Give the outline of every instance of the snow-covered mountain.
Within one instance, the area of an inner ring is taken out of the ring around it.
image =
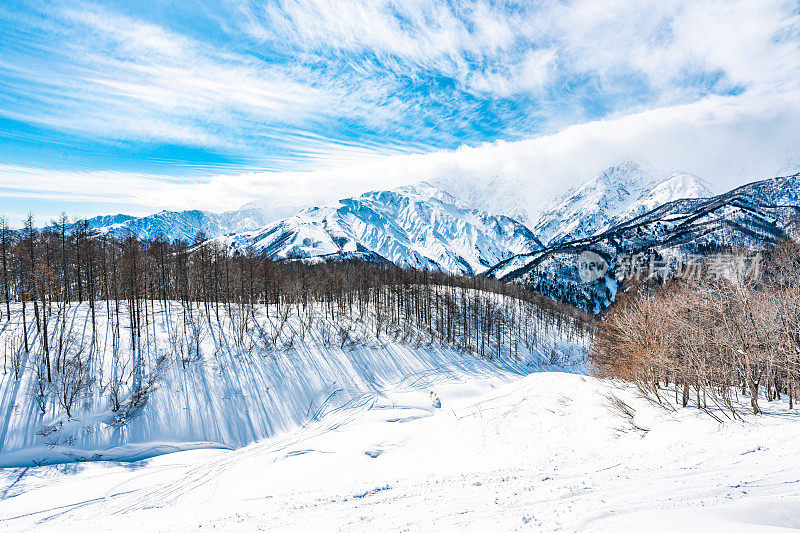
[[[569,191],[546,208],[532,229],[544,243],[551,244],[590,236],[608,224],[614,217],[631,208],[636,201],[646,196],[657,182],[652,174],[634,162],[627,162],[611,167],[601,172],[574,191]]]
[[[521,180],[509,179],[497,176],[490,177],[467,177],[433,178],[422,183],[431,186],[446,192],[467,206],[494,214],[507,216],[524,224],[528,225],[530,221],[529,214],[529,206],[522,192],[525,190],[525,184]]]
[[[506,281],[520,281],[547,295],[593,311],[599,311],[613,300],[617,287],[616,270],[619,255],[670,258],[677,258],[706,253],[735,245],[755,250],[761,250],[794,233],[800,225],[800,173],[751,183],[710,198],[684,198],[671,201],[590,236],[552,245],[537,253],[516,256],[493,267],[486,275]],[[578,274],[579,255],[589,250],[605,259],[609,267],[608,276],[591,283],[583,282]],[[700,193],[694,177],[674,176],[653,189],[654,194],[645,198],[661,199],[672,190],[683,192],[693,188]]]
[[[471,274],[483,272],[500,261],[520,253],[530,253],[542,248],[541,243],[527,227],[511,218],[468,207],[447,193],[425,183],[386,191],[368,192],[359,197],[343,199],[325,206],[308,209],[258,230],[236,234],[218,239],[237,251],[251,250],[265,253],[273,259],[329,257],[365,257],[380,258],[401,266]]]
[[[662,181],[656,185],[643,196],[634,201],[625,209],[617,215],[612,217],[608,223],[598,230],[602,231],[636,217],[675,200],[682,199],[708,198],[714,195],[712,187],[706,182],[693,174],[684,172],[672,172]]]
[[[705,198],[713,195],[711,187],[695,175],[681,172],[673,172],[660,181],[652,173],[635,162],[629,161],[609,168],[595,176],[575,191],[570,191],[548,207],[533,227],[534,233],[545,243],[552,245],[592,236],[613,226],[674,200],[684,198]]]
[[[250,203],[235,211],[216,213],[198,210],[174,211],[163,211],[150,215],[139,217],[121,214],[99,216],[87,219],[90,230],[97,234],[106,234],[116,236],[123,236],[131,232],[143,239],[151,239],[162,237],[171,242],[181,240],[191,243],[200,234],[212,239],[227,234],[254,230],[299,211],[303,207],[293,206],[270,206]]]

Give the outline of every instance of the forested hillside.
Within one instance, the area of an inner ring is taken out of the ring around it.
[[[581,366],[590,317],[514,285],[505,285],[490,279],[402,269],[386,263],[350,260],[309,263],[298,261],[273,262],[264,255],[236,254],[213,243],[190,247],[184,242],[142,241],[131,235],[123,239],[60,228],[39,232],[29,220],[22,232],[0,228],[3,291],[0,344],[3,354],[1,446],[7,466],[93,459],[135,459],[188,447],[240,446],[319,418],[323,413],[368,399],[370,391],[406,380],[419,381],[418,387],[432,386],[438,380],[474,373],[522,374],[544,368]]]
[[[681,406],[693,405],[711,412],[739,415],[740,394],[754,414],[761,413],[760,397],[769,402],[787,396],[790,410],[798,397],[800,377],[800,246],[794,240],[784,239],[777,247],[761,256],[748,256],[742,249],[726,254],[713,254],[685,275],[666,280],[645,277],[630,285],[600,321],[591,356],[595,370],[603,377],[619,378],[636,383],[643,392],[661,402],[670,402],[670,389],[674,394],[674,403]]]

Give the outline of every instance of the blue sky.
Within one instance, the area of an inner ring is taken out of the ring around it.
[[[703,122],[702,135],[718,135],[720,148],[741,128],[767,128],[790,153],[798,132],[782,122],[780,133],[757,118],[765,113],[780,122],[800,84],[800,25],[797,2],[771,0],[714,2],[626,1],[509,1],[347,0],[48,2],[6,0],[0,4],[0,211],[14,219],[31,210],[47,218],[62,209],[77,215],[122,211],[141,213],[163,208],[230,209],[254,196],[274,197],[276,202],[302,203],[363,186],[389,185],[451,173],[518,173],[523,161],[487,168],[477,159],[494,149],[516,159],[530,152],[530,140],[562,135],[566,147],[576,125],[608,124],[599,139],[614,138],[618,121],[667,109],[675,127]],[[592,150],[590,144],[561,149],[566,162],[585,155],[592,164],[548,176],[566,183],[603,162]],[[533,171],[532,186],[558,161]],[[697,154],[686,165],[710,166]],[[679,157],[691,147],[670,146]],[[663,126],[663,116],[648,132]]]

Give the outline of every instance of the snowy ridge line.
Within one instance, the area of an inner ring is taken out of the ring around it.
[[[495,215],[469,207],[450,195],[427,184],[419,184],[386,191],[372,191],[355,198],[348,198],[320,207],[311,208],[255,231],[225,236],[212,241],[240,253],[265,254],[273,260],[347,257],[383,259],[398,266],[466,274],[481,273],[504,258],[516,253],[532,251],[543,246],[527,227],[507,216]]]
[[[45,226],[43,230],[60,232],[62,223],[67,234],[73,234],[81,229],[81,225],[93,235],[105,235],[122,238],[131,233],[140,239],[164,239],[169,242],[184,241],[192,244],[200,235],[202,239],[215,238],[224,235],[255,230],[281,218],[292,215],[306,206],[269,206],[252,203],[244,206],[237,210],[219,213],[197,210],[169,211],[164,210],[154,214],[138,217],[122,214],[97,216],[75,222],[60,220]]]

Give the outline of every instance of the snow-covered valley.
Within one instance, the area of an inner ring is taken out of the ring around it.
[[[69,420],[52,394],[41,415],[32,373],[15,380],[10,366],[2,377],[3,435],[0,476],[0,530],[82,531],[100,527],[122,531],[252,530],[471,530],[616,531],[726,528],[731,531],[798,526],[800,469],[793,457],[793,445],[800,436],[799,414],[779,401],[765,403],[765,415],[720,423],[699,409],[668,410],[642,397],[633,387],[586,375],[583,336],[543,320],[531,350],[501,350],[500,356],[481,357],[426,340],[421,333],[404,338],[371,338],[374,325],[364,316],[354,322],[346,343],[322,314],[315,314],[304,334],[300,331],[308,316],[295,309],[282,327],[270,309],[256,306],[246,331],[234,307],[207,314],[196,307],[185,320],[182,303],[154,303],[142,338],[142,379],[159,372],[144,402],[136,403],[123,393],[116,412],[107,398],[114,382],[110,370],[128,368],[127,382],[135,378],[128,365],[94,359],[95,386],[82,395]],[[126,358],[127,334],[115,341],[106,318],[97,326],[96,353]],[[66,321],[87,337],[73,337],[71,349],[92,343],[87,304],[70,306]],[[11,321],[0,334],[6,346],[15,324]],[[200,339],[200,353],[191,352],[192,339]],[[29,323],[31,337],[36,343],[35,326]]]
[[[794,444],[800,436],[798,415],[779,402],[769,403],[767,416],[720,424],[699,410],[685,409],[674,414],[639,397],[630,389],[578,374],[546,372],[527,374],[454,372],[429,372],[424,383],[415,378],[396,382],[306,425],[236,450],[196,450],[169,454],[134,463],[82,463],[3,470],[0,527],[7,530],[84,531],[90,526],[118,531],[176,531],[208,529],[231,531],[285,530],[298,531],[461,530],[626,531],[777,531],[800,527],[800,467],[794,459]],[[430,390],[440,398],[441,408],[431,407]]]

